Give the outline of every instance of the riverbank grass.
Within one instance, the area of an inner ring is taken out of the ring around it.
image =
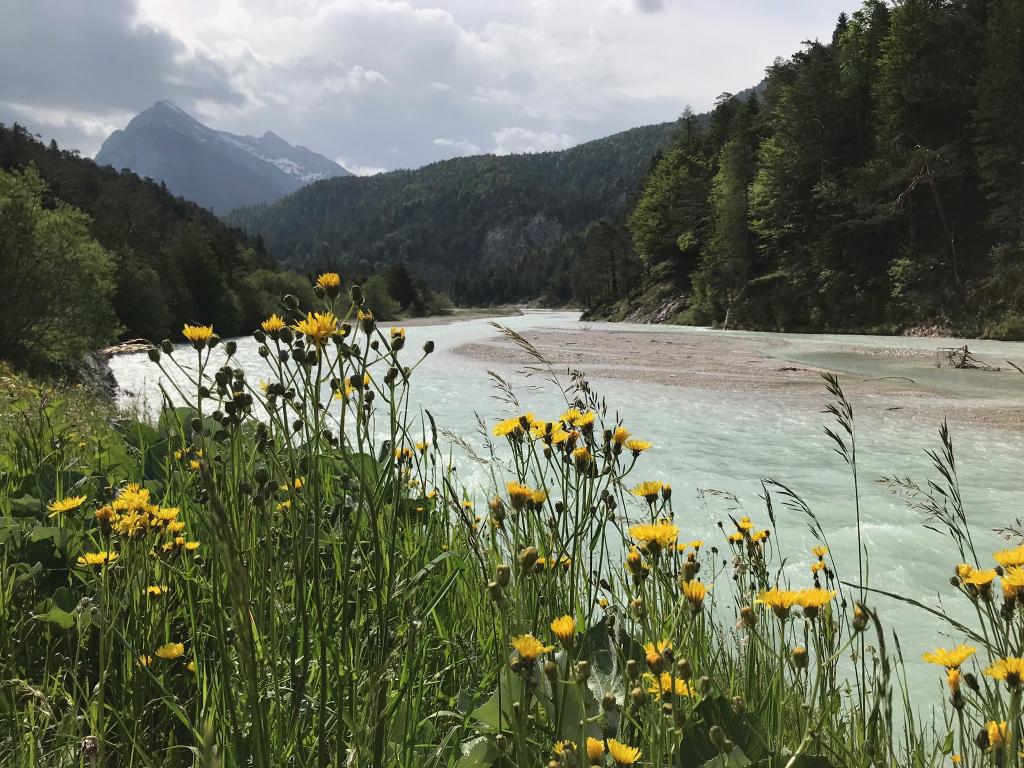
[[[772,503],[803,504],[787,487],[767,484],[760,515],[722,515],[716,540],[694,540],[673,487],[644,476],[645,455],[661,448],[630,432],[577,371],[563,378],[522,337],[506,329],[566,401],[558,413],[532,413],[502,381],[497,392],[506,412],[484,415],[481,435],[459,451],[488,469],[489,488],[465,487],[455,457],[429,411],[411,408],[410,387],[434,344],[410,349],[403,328],[381,329],[358,288],[346,289],[337,275],[322,275],[315,290],[320,306],[300,308],[292,296],[254,332],[265,372],[255,381],[234,364],[235,343],[220,341],[211,325],[186,325],[181,345],[166,341],[148,352],[153,365],[170,374],[157,419],[139,420],[98,405],[78,390],[39,385],[5,372],[0,432],[0,619],[0,764],[15,766],[562,766],[756,766],[787,767],[1020,765],[1024,548],[976,553],[960,496],[951,449],[935,453],[942,483],[902,487],[942,525],[958,549],[948,590],[975,607],[975,626],[953,625],[964,642],[951,649],[908,649],[908,663],[933,663],[948,695],[913,699],[900,687],[902,659],[874,612],[868,550],[854,563],[836,563],[812,509],[802,506],[818,544],[808,553],[778,548]],[[830,433],[858,491],[854,409],[832,378],[827,381]],[[785,562],[807,560],[797,577]]]

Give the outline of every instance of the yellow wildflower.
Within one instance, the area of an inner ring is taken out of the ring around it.
[[[1001,749],[1004,744],[1007,741],[1008,733],[1007,721],[998,722],[993,720],[988,722],[985,727],[986,732],[988,739],[988,745],[990,750],[996,750]]]
[[[995,569],[987,569],[983,570],[975,569],[971,569],[969,573],[963,578],[964,583],[980,589],[987,587],[992,583],[996,576]]]
[[[113,563],[118,557],[117,552],[107,551],[105,552],[87,553],[77,558],[78,565],[85,566],[93,566]]]
[[[791,608],[799,603],[800,593],[790,590],[781,590],[776,587],[772,587],[771,589],[761,592],[756,602],[770,607],[780,619],[787,617]]]
[[[961,644],[950,650],[943,648],[939,648],[934,651],[925,653],[922,656],[923,661],[950,669],[958,668],[972,655],[976,652],[975,648]]]
[[[273,314],[260,324],[263,331],[269,334],[276,334],[282,330],[285,326],[285,321],[278,314]]]
[[[336,290],[340,287],[341,281],[339,274],[334,272],[327,272],[318,276],[316,283],[316,285],[326,290]]]
[[[984,670],[984,674],[995,679],[1006,681],[1009,687],[1014,688],[1019,687],[1024,677],[1024,659],[1016,657],[1007,657],[998,660]]]
[[[686,681],[678,677],[674,677],[671,673],[664,671],[657,675],[649,673],[645,673],[645,678],[648,683],[648,692],[659,698],[665,694],[672,694],[676,696],[687,697],[691,697],[693,694]]]
[[[631,451],[634,455],[638,455],[652,447],[652,442],[634,439],[629,439],[624,444],[625,448]]]
[[[608,739],[608,751],[617,766],[626,766],[635,764],[642,756],[642,752],[637,748],[629,746],[614,739]]]
[[[659,481],[645,481],[635,486],[630,492],[637,496],[644,498],[649,504],[653,504],[657,501],[658,495],[663,487],[663,483]]]
[[[627,441],[631,435],[630,431],[620,425],[612,432],[612,440],[617,444],[621,445]]]
[[[511,643],[521,659],[527,662],[533,662],[541,655],[549,652],[554,649],[554,646],[546,646],[531,634],[524,634],[512,638]]]
[[[155,651],[155,655],[160,658],[166,660],[171,660],[179,658],[184,654],[184,644],[180,643],[167,643],[162,645]]]
[[[517,510],[523,509],[528,501],[530,501],[534,492],[531,488],[516,481],[509,481],[506,486],[512,507]]]
[[[48,506],[50,513],[49,517],[54,517],[58,515],[76,510],[88,499],[85,495],[79,496],[69,497],[51,502]]]
[[[332,312],[316,313],[309,312],[305,319],[300,320],[294,327],[296,331],[304,335],[318,346],[322,346],[331,336],[337,332],[337,319]]]
[[[1015,548],[998,551],[993,554],[994,559],[1005,568],[1014,568],[1024,566],[1024,545]]]
[[[824,558],[829,552],[828,547],[823,545],[817,545],[810,550],[812,554],[816,556],[819,560]]]
[[[693,607],[697,608],[701,607],[708,591],[707,587],[702,582],[695,580],[684,581],[681,585],[681,590],[685,598],[690,602]]]
[[[576,631],[576,623],[575,618],[570,615],[565,615],[552,621],[550,625],[551,630],[566,649],[571,649],[574,642]]]
[[[210,340],[214,333],[212,326],[196,326],[185,324],[183,328],[183,335],[196,349],[200,349],[206,345]]]
[[[592,764],[599,764],[602,759],[605,752],[605,746],[603,741],[588,736],[586,748],[588,758]]]
[[[641,524],[630,527],[629,532],[631,536],[654,550],[671,547],[675,543],[680,529],[666,520],[660,520],[654,524]]]

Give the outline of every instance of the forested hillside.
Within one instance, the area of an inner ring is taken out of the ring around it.
[[[558,254],[575,252],[574,232],[596,219],[624,209],[656,152],[669,145],[678,127],[672,123],[638,128],[562,151],[510,156],[477,156],[446,160],[412,171],[397,171],[366,178],[339,178],[316,183],[272,205],[236,211],[229,220],[263,236],[269,250],[287,263],[321,269],[334,268],[346,274],[380,272],[387,263],[407,263],[412,272],[434,287],[452,292],[457,301],[468,303],[534,298],[562,273]],[[537,268],[527,273],[514,267],[525,257]]]
[[[280,270],[258,241],[253,241],[193,203],[175,197],[158,183],[96,164],[53,144],[45,146],[20,126],[0,127],[0,172],[5,172],[0,198],[0,358],[36,357],[38,362],[51,361],[120,336],[156,339],[179,333],[183,322],[211,322],[225,336],[249,331],[276,303],[282,292],[308,292],[308,281]],[[42,325],[60,327],[65,340],[78,335],[80,343],[42,351],[25,349],[25,312],[35,316],[37,343]],[[77,284],[71,286],[70,266],[80,254],[91,254]],[[64,314],[74,308],[76,321]],[[83,296],[83,286],[93,285]]]
[[[854,15],[840,17],[831,41],[807,43],[799,53],[771,65],[762,98],[743,103],[721,99],[708,127],[678,141],[653,168],[631,213],[594,232],[580,254],[582,273],[593,273],[599,264],[614,264],[641,277],[575,294],[596,316],[623,317],[640,309],[684,322],[790,330],[897,330],[934,323],[961,333],[1024,337],[1024,3],[1019,0],[907,0],[895,6],[869,0]]]

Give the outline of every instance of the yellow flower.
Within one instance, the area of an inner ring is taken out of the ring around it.
[[[799,603],[800,593],[790,590],[780,590],[776,586],[766,591],[761,592],[756,602],[770,607],[780,619],[787,617],[791,608]]]
[[[363,332],[368,335],[374,330],[375,324],[375,317],[372,311],[368,309],[364,311],[361,309],[357,311],[357,319]]]
[[[605,752],[605,746],[603,741],[588,736],[586,748],[588,758],[592,764],[596,764],[600,762]]]
[[[333,313],[315,313],[309,312],[305,319],[300,320],[293,328],[308,338],[318,346],[322,346],[331,336],[337,332],[337,319]]]
[[[190,660],[186,665],[186,670],[193,673],[196,671],[196,666],[194,660]]]
[[[638,580],[646,576],[650,569],[649,565],[645,563],[638,549],[633,547],[627,555],[625,565],[632,576]]]
[[[751,540],[755,543],[759,543],[769,538],[770,534],[770,530],[764,529],[766,530],[757,531],[751,535]]]
[[[546,491],[542,489],[538,489],[533,491],[530,498],[532,504],[538,507],[544,503],[547,500],[548,496]]]
[[[816,560],[810,567],[811,573],[817,573],[825,568],[824,562],[820,560]]]
[[[1015,548],[998,551],[993,554],[994,559],[1005,568],[1015,568],[1024,566],[1024,545]]]
[[[392,340],[397,338],[406,339],[406,329],[403,327],[392,327],[390,330],[390,336]]]
[[[678,677],[674,677],[671,673],[664,671],[657,675],[649,673],[645,673],[645,678],[648,683],[648,692],[659,698],[665,694],[671,694],[683,697],[691,697],[693,693],[686,682],[682,679]]]
[[[624,443],[626,449],[630,450],[635,456],[647,450],[652,447],[652,443],[647,441],[631,439]]]
[[[736,524],[737,529],[741,531],[745,531],[753,529],[754,525],[748,516],[743,516]]]
[[[816,556],[819,560],[824,558],[829,552],[828,547],[823,545],[817,545],[810,550],[812,554]]]
[[[659,481],[645,481],[635,486],[630,492],[637,496],[644,498],[649,504],[653,504],[657,501],[658,495],[663,487],[663,483]]]
[[[743,541],[743,534],[739,532],[735,532],[727,535],[727,539],[732,543],[739,543]]]
[[[179,658],[184,655],[184,644],[180,643],[167,643],[162,645],[155,651],[155,655],[160,658],[166,660],[171,660]]]
[[[592,462],[593,458],[589,450],[585,446],[581,446],[573,450],[572,455],[577,467],[581,470],[585,469],[588,465]]]
[[[168,588],[165,586],[151,585],[146,588],[145,594],[150,597],[159,597],[166,593]]]
[[[1008,732],[1007,721],[997,722],[993,720],[988,722],[985,727],[988,739],[989,750],[999,750],[1007,740]]]
[[[984,670],[984,674],[995,679],[1006,681],[1011,688],[1015,688],[1019,686],[1024,678],[1024,659],[1016,657],[1007,657],[998,660]]]
[[[823,606],[827,605],[836,595],[834,591],[818,588],[802,589],[798,593],[797,602],[804,610],[804,614],[809,618],[814,618]]]
[[[150,665],[152,661],[152,657],[144,654],[139,656],[138,657],[138,661],[141,666],[146,667]]]
[[[642,752],[637,748],[626,745],[614,739],[608,739],[608,751],[615,763],[620,766],[633,765],[641,758]]]
[[[183,335],[196,349],[200,349],[207,344],[212,337],[214,332],[212,326],[196,326],[185,324],[183,328]]]
[[[629,532],[632,537],[654,549],[671,547],[676,541],[679,531],[679,527],[664,520],[660,520],[654,524],[641,524],[630,527]]]
[[[644,646],[646,662],[651,671],[656,673],[661,671],[664,663],[664,656],[666,653],[671,654],[672,646],[668,640],[662,640],[656,643],[646,643]]]
[[[959,692],[960,688],[960,684],[961,674],[959,668],[952,668],[947,670],[947,684],[951,694],[955,694]]]
[[[516,436],[520,436],[528,429],[530,429],[534,421],[534,417],[533,413],[526,413],[519,416],[503,420],[497,423],[493,430],[493,434],[499,437],[512,435]]]
[[[630,431],[620,425],[612,432],[612,440],[617,444],[621,445],[627,441],[631,435]]]
[[[326,290],[335,290],[340,287],[341,281],[339,274],[334,272],[329,272],[320,275],[317,279],[316,285]]]
[[[708,591],[707,587],[701,582],[697,580],[691,580],[681,583],[681,589],[685,598],[695,607],[700,607],[703,603]]]
[[[959,564],[956,568],[957,575],[962,579],[963,579],[972,572],[975,568],[971,565],[963,563],[964,564]]]
[[[261,327],[263,331],[269,334],[275,334],[282,330],[285,326],[285,321],[278,314],[273,314],[261,323]]]
[[[77,558],[78,565],[87,566],[92,566],[113,563],[118,557],[117,552],[108,551],[104,552],[87,553]]]
[[[570,740],[561,741],[555,742],[553,746],[553,752],[557,757],[568,751],[573,753],[576,749],[576,743]]]
[[[51,502],[48,506],[50,513],[49,517],[53,517],[63,513],[71,512],[79,508],[87,499],[86,495],[69,497]]]
[[[546,646],[531,634],[524,634],[512,638],[511,643],[521,659],[528,662],[533,662],[541,655],[549,652],[554,649],[554,646]]]
[[[523,509],[528,501],[530,501],[534,492],[531,488],[516,481],[509,481],[506,486],[512,507],[517,510]]]
[[[552,632],[567,649],[571,648],[574,642],[576,631],[576,622],[573,616],[565,615],[552,621],[550,627]]]
[[[1001,579],[1001,583],[1004,595],[1009,599],[1017,596],[1024,586],[1024,568],[1014,567],[1006,570]]]
[[[961,644],[950,650],[943,648],[939,648],[934,651],[922,654],[922,659],[928,663],[942,666],[948,669],[953,669],[958,668],[972,655],[976,652],[975,648]]]
[[[201,543],[197,541],[189,541],[184,543],[184,549],[189,552],[193,552],[197,550],[201,545]]]
[[[980,589],[987,587],[992,583],[996,576],[995,569],[977,570],[979,569],[972,569],[963,579],[965,583]]]

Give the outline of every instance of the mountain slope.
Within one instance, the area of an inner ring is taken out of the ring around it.
[[[347,170],[325,157],[302,147],[294,147],[268,130],[262,137],[236,135],[208,128],[168,101],[160,101],[131,120],[126,129],[116,131],[105,141],[96,157],[97,164],[129,169],[142,176],[164,182],[171,191],[220,213],[225,213],[235,207],[270,202],[290,193],[313,181],[350,174]]]
[[[508,156],[485,155],[444,160],[413,171],[396,171],[371,177],[336,178],[316,183],[273,204],[234,211],[228,220],[263,238],[270,252],[288,264],[312,267],[332,266],[357,272],[376,271],[380,264],[404,261],[433,286],[459,293],[459,288],[477,269],[499,266],[534,249],[547,246],[591,222],[622,209],[660,149],[670,144],[678,128],[675,122],[637,128],[562,151]]]

